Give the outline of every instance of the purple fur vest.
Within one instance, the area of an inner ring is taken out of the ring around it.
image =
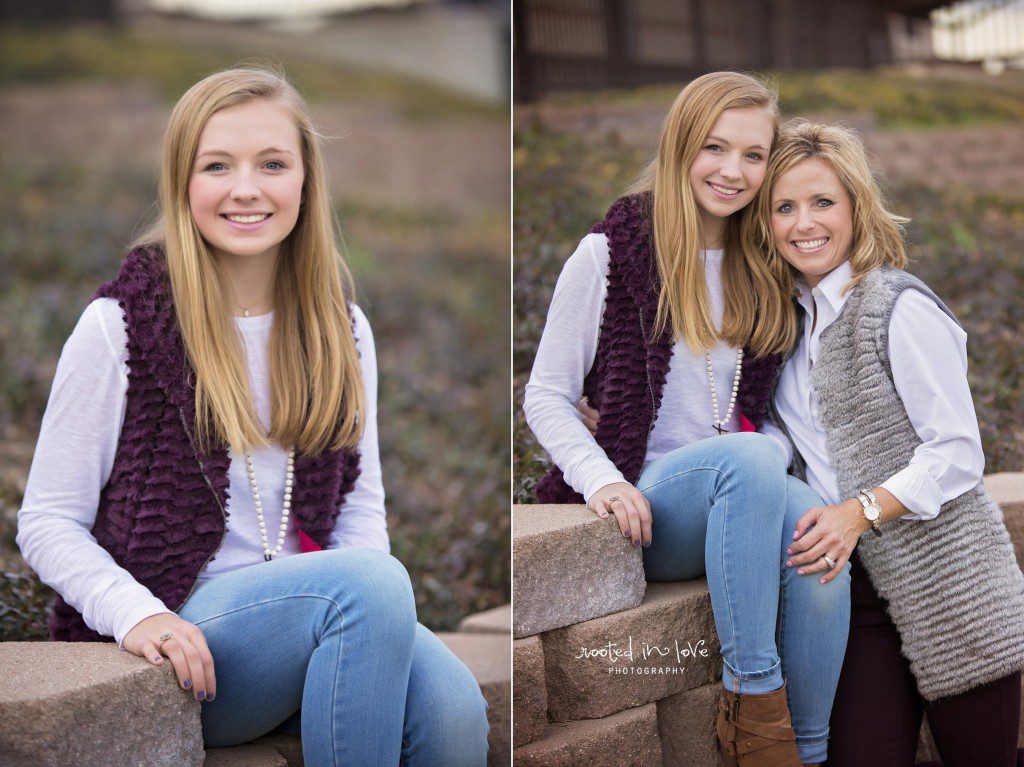
[[[201,571],[219,550],[226,532],[230,456],[225,446],[199,454],[195,440],[194,371],[187,359],[177,322],[163,253],[157,246],[132,250],[125,258],[117,278],[101,286],[93,296],[117,298],[126,321],[129,374],[125,416],[110,477],[101,492],[93,536],[115,561],[176,613],[192,593]],[[296,454],[292,511],[301,532],[321,548],[326,548],[345,495],[352,489],[359,473],[358,451],[345,450],[312,457]],[[58,596],[49,619],[50,641],[113,641],[89,629],[79,613]]]
[[[650,434],[657,417],[674,345],[669,323],[656,340],[650,341],[661,285],[651,243],[652,196],[648,193],[620,198],[609,209],[604,220],[590,230],[607,235],[610,251],[607,295],[594,363],[584,382],[584,393],[592,406],[601,410],[595,439],[628,482],[635,484],[641,474]],[[737,395],[737,410],[757,429],[763,425],[768,409],[769,399],[782,362],[782,354],[758,358],[747,352],[743,359],[740,385]],[[537,484],[537,498],[542,503],[584,503],[584,499],[566,483],[561,470],[554,465]]]

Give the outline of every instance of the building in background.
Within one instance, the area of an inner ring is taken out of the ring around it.
[[[847,0],[843,3],[808,0],[519,0],[514,5],[514,91],[517,101],[530,100],[557,90],[637,86],[649,83],[685,80],[716,69],[791,70],[837,67],[868,68],[880,65],[907,62],[1013,60],[1024,58],[1024,0],[972,0],[956,3],[921,0]]]

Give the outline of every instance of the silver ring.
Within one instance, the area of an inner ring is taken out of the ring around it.
[[[610,503],[621,500],[620,496],[613,496],[612,498],[608,499],[608,503]]]
[[[158,649],[162,650],[162,646],[165,641],[173,637],[173,633],[167,632],[159,638],[158,643]]]
[[[825,560],[829,570],[835,569],[837,562],[832,559],[827,555],[822,555],[822,558]]]

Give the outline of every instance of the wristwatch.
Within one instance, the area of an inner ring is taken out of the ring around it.
[[[875,496],[872,491],[864,489],[856,496],[863,508],[863,515],[869,522],[874,533],[878,536],[882,535],[880,528],[880,519],[882,510]]]

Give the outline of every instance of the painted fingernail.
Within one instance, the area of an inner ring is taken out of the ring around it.
[[[188,690],[191,686],[191,680],[187,679],[183,681],[183,687]]]
[[[642,542],[641,540],[636,540],[632,543],[634,543],[634,546],[640,546]]]
[[[215,698],[215,694],[210,694],[207,698],[207,702],[212,702]]]
[[[646,542],[642,544],[644,548],[648,548],[650,547],[652,542]]]
[[[793,565],[792,561],[787,561],[786,564],[787,567],[792,567]]]
[[[790,554],[790,556],[793,552],[791,548],[790,548],[788,549],[787,550],[787,554]]]
[[[205,691],[199,691],[197,694],[197,700],[201,701],[205,699]]]
[[[628,529],[623,532],[623,536],[624,538],[628,538],[631,537],[630,531]]]
[[[799,531],[794,531],[793,536],[792,536],[795,540],[799,535]]]
[[[154,657],[153,660],[154,662],[158,663],[162,661],[162,658],[158,656],[159,657]]]
[[[801,575],[805,574],[803,570],[797,570],[798,574]]]
[[[823,578],[819,581],[821,584],[825,584],[826,582],[827,581]]]

